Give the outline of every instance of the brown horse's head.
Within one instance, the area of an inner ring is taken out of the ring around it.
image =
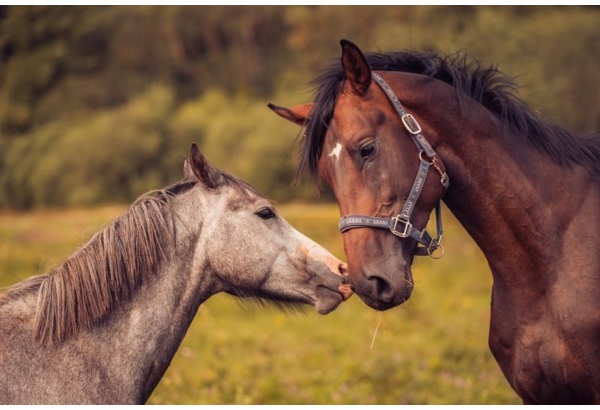
[[[352,43],[342,40],[341,68],[334,74],[330,73],[329,85],[319,89],[314,103],[285,108],[270,105],[271,109],[283,117],[306,128],[303,157],[300,166],[308,167],[331,187],[339,205],[341,215],[363,215],[390,218],[399,214],[410,193],[420,165],[419,151],[413,142],[401,119],[380,88],[374,83],[370,66],[361,51]],[[343,236],[350,278],[356,292],[367,305],[379,310],[389,309],[406,301],[411,295],[413,288],[411,266],[417,244],[413,238],[399,238],[386,229],[361,228],[346,231]],[[422,191],[412,213],[411,222],[417,230],[423,230],[433,209],[439,202],[444,192],[438,173],[428,173]],[[382,72],[395,90],[400,80]]]

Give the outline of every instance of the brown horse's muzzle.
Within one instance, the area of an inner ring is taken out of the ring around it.
[[[350,275],[352,284],[355,292],[369,307],[381,311],[395,307],[403,303],[410,298],[414,286],[410,264],[404,264],[403,268],[398,265],[391,267],[378,267],[373,264],[370,264],[363,267],[361,271],[352,271],[352,267],[350,267]]]

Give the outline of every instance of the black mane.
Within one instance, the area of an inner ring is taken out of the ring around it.
[[[537,148],[546,153],[558,163],[567,166],[575,164],[581,165],[596,175],[600,176],[600,139],[597,135],[581,136],[559,127],[546,123],[517,96],[517,86],[513,80],[500,72],[495,66],[485,67],[477,60],[470,58],[465,53],[459,53],[443,56],[433,52],[416,53],[404,51],[387,53],[367,53],[365,56],[372,70],[410,72],[424,75],[440,80],[453,86],[459,91],[458,96],[467,95],[481,104],[491,112],[501,118],[504,124],[521,134]],[[338,59],[316,79],[312,83],[316,90],[314,101],[314,107],[306,127],[306,136],[302,141],[299,166],[296,177],[301,178],[307,170],[312,178],[316,182],[318,161],[321,154],[325,134],[332,116],[335,103],[345,76],[341,63]]]

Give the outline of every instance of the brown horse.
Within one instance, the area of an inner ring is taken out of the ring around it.
[[[600,262],[598,258],[600,203],[600,139],[596,136],[581,136],[547,123],[516,96],[514,82],[492,68],[487,68],[458,54],[446,57],[431,53],[374,53],[365,55],[353,44],[342,39],[341,65],[336,62],[316,80],[317,92],[313,103],[286,108],[269,105],[281,116],[307,128],[302,147],[299,175],[308,170],[315,179],[319,176],[333,189],[342,217],[341,226],[351,282],[362,300],[379,311],[399,305],[410,297],[413,286],[411,267],[414,255],[438,252],[441,235],[433,238],[425,230],[430,214],[442,199],[483,251],[493,275],[489,345],[506,378],[525,403],[600,403]]]

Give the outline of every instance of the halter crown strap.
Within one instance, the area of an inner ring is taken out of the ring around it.
[[[406,111],[389,85],[376,73],[372,71],[372,77],[380,87],[392,104],[419,151],[420,164],[418,172],[409,195],[399,215],[391,218],[385,218],[357,215],[349,215],[342,217],[339,223],[339,230],[343,233],[351,229],[368,227],[373,228],[389,229],[393,234],[402,238],[412,237],[423,247],[417,247],[415,254],[433,256],[433,252],[441,247],[440,243],[443,232],[441,216],[440,203],[435,206],[436,216],[437,236],[434,240],[426,230],[420,231],[414,228],[410,220],[413,211],[424,186],[431,164],[441,177],[440,181],[446,191],[449,185],[449,178],[439,165],[437,155],[431,146],[422,134],[422,130],[415,118]],[[423,153],[427,159],[423,158]]]
[[[405,127],[411,135],[411,137],[420,152],[424,152],[427,157],[432,158],[436,156],[435,152],[422,134],[421,128],[417,122],[411,114],[407,113],[399,100],[389,85],[385,82],[381,76],[374,72],[372,72],[372,77],[386,95],[389,100],[400,117]]]
[[[404,126],[410,134],[413,141],[421,154],[425,154],[431,161],[434,167],[441,177],[441,182],[445,189],[447,189],[449,184],[449,179],[446,173],[441,170],[437,163],[437,154],[422,134],[422,129],[414,117],[406,111],[401,103],[391,88],[383,78],[376,73],[372,71],[372,77],[382,90],[392,104],[395,110],[400,117]],[[420,155],[421,161],[423,162],[422,156]]]

